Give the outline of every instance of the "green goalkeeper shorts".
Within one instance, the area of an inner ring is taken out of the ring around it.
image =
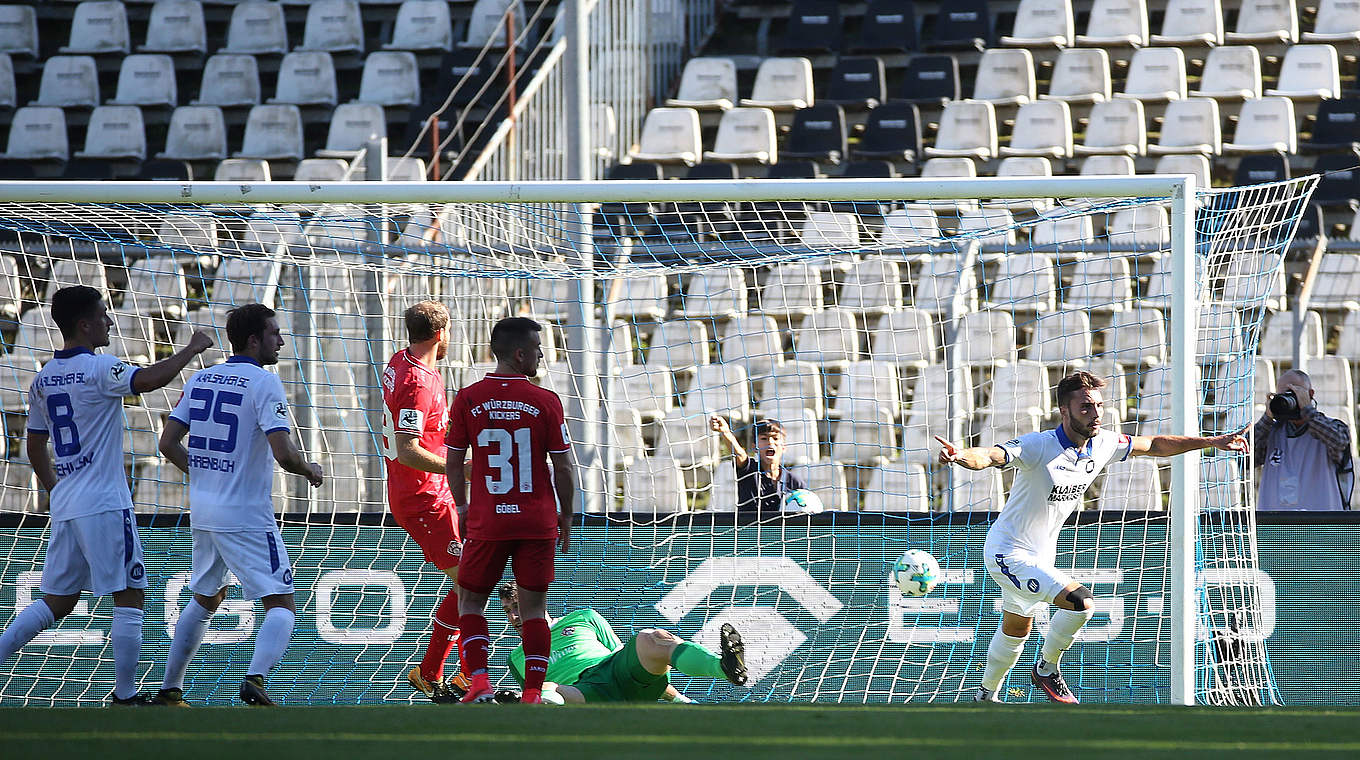
[[[587,703],[604,702],[654,702],[661,698],[669,684],[668,674],[652,674],[643,667],[637,654],[635,638],[630,638],[623,648],[582,672],[572,685],[580,691]]]

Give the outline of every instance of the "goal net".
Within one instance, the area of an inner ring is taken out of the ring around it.
[[[218,344],[184,374],[226,358],[225,313],[248,301],[276,308],[287,343],[276,369],[289,392],[298,440],[328,475],[320,490],[276,472],[274,493],[300,596],[296,635],[269,688],[284,703],[411,701],[402,675],[421,654],[432,611],[449,585],[386,515],[380,370],[405,341],[403,309],[431,297],[451,310],[451,350],[440,366],[450,393],[490,371],[489,326],[506,315],[531,315],[544,325],[544,360],[536,381],[561,393],[568,411],[584,505],[570,554],[560,555],[551,612],[594,606],[625,639],[639,628],[662,627],[715,647],[720,624],[733,621],[747,639],[751,689],[676,676],[675,685],[695,700],[952,701],[970,697],[999,617],[999,591],[983,570],[982,540],[1003,503],[1012,473],[940,468],[933,436],[984,446],[1057,425],[1052,389],[1065,373],[1083,368],[1106,379],[1104,428],[1131,434],[1220,434],[1250,425],[1277,368],[1257,353],[1264,317],[1285,308],[1283,266],[1312,181],[1195,193],[1167,176],[1058,179],[294,185],[0,183],[0,398],[7,434],[0,503],[0,618],[7,620],[36,596],[48,526],[45,498],[22,456],[26,390],[36,370],[62,342],[46,306],[57,288],[79,282],[106,292],[114,322],[110,351],[140,365],[169,354],[195,329],[214,330]],[[1058,565],[1095,592],[1097,612],[1062,665],[1083,701],[1243,704],[1278,702],[1264,642],[1273,627],[1273,585],[1257,566],[1251,462],[1244,456],[1206,451],[1168,461],[1141,458],[1110,465],[1059,538]],[[142,671],[145,686],[158,685],[177,613],[188,599],[190,539],[186,479],[157,453],[157,436],[185,378],[126,403],[126,463],[146,554],[149,585]],[[0,704],[73,705],[106,701],[113,680],[107,599],[91,600],[0,667]],[[230,593],[188,675],[187,696],[197,702],[230,703],[244,671],[262,610]],[[784,431],[783,465],[816,499],[748,501],[731,453],[709,426],[718,414],[752,457],[755,422],[776,419]],[[890,563],[908,547],[929,550],[945,570],[939,587],[925,598],[904,598],[888,580]],[[1032,701],[1026,666],[1042,641],[1043,617],[1002,697]],[[508,681],[503,658],[518,641],[493,608],[492,677]]]

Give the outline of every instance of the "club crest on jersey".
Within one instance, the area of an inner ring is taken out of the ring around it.
[[[275,416],[281,419],[286,419],[287,415],[287,406],[282,402],[277,402],[274,406],[274,412]]]
[[[1032,593],[1037,593],[1040,589],[1040,585],[1037,579],[1029,579],[1026,584],[1028,590]]]
[[[145,575],[145,570],[142,563],[138,562],[131,567],[129,575],[133,580],[138,581],[142,580]]]
[[[461,544],[457,539],[450,541],[447,551],[450,556],[457,557],[461,557]]]
[[[575,631],[575,626],[568,626],[562,630],[562,636],[569,637],[573,635]]]
[[[119,362],[111,366],[110,371],[110,376],[115,380],[120,380],[128,370],[128,365],[121,362]]]
[[[420,410],[414,409],[404,409],[400,411],[398,422],[398,427],[410,430],[418,430],[423,426],[424,416]]]

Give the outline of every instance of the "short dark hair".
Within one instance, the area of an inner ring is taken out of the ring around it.
[[[491,330],[490,343],[492,354],[498,359],[509,358],[515,350],[524,347],[528,340],[529,336],[542,330],[541,325],[534,320],[526,317],[508,317],[498,321]]]
[[[53,295],[51,303],[51,316],[64,338],[73,337],[77,331],[79,320],[89,318],[102,299],[102,294],[94,288],[82,285],[63,287]]]
[[[1062,408],[1076,391],[1091,389],[1097,390],[1106,386],[1105,380],[1087,371],[1079,370],[1063,378],[1057,385],[1056,396],[1058,406]]]
[[[249,337],[262,337],[269,319],[275,318],[276,312],[263,304],[251,303],[234,308],[228,312],[226,327],[227,336],[233,351],[238,353],[247,349]]]
[[[415,304],[406,309],[403,316],[407,331],[409,342],[413,344],[420,343],[433,339],[438,331],[446,328],[450,320],[447,308],[437,301],[427,300]]]
[[[758,437],[765,434],[786,434],[782,425],[777,419],[771,418],[765,418],[757,421],[754,425],[754,436]]]
[[[507,582],[503,582],[498,588],[498,595],[501,600],[513,600],[516,596],[516,590],[514,584]]]

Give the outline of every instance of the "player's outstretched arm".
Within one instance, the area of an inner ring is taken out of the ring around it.
[[[267,436],[274,458],[285,471],[304,477],[314,487],[319,487],[323,480],[323,471],[319,464],[307,461],[293,440],[289,430],[277,430]]]
[[[48,446],[50,435],[44,432],[28,430],[26,440],[26,452],[32,468],[43,488],[50,492],[58,482],[52,463]]]
[[[735,437],[727,420],[718,414],[710,414],[709,419],[709,426],[711,430],[719,434],[720,439],[732,452],[737,467],[744,466],[749,458],[748,454]]]
[[[1246,452],[1250,449],[1244,435],[1246,428],[1235,433],[1209,437],[1161,435],[1153,436],[1132,436],[1131,441],[1130,456],[1141,456],[1166,457],[1182,454],[1193,450],[1209,448],[1233,452]]]
[[[446,463],[443,457],[424,448],[421,444],[418,436],[412,434],[397,432],[396,440],[397,461],[401,464],[416,470],[438,474],[446,474]]]
[[[133,392],[143,393],[158,389],[170,383],[190,362],[194,358],[212,346],[214,341],[210,333],[201,330],[195,332],[184,348],[167,358],[137,371],[132,380]]]
[[[167,419],[160,436],[158,448],[162,455],[176,467],[185,474],[189,473],[188,453],[181,442],[188,431],[187,425],[172,417]]]
[[[939,462],[944,465],[957,464],[972,470],[981,470],[995,466],[1002,466],[1006,464],[1006,456],[1000,447],[976,447],[962,448],[938,436],[934,436],[935,440],[941,444],[941,450],[939,456]]]
[[[570,450],[559,453],[550,453],[550,459],[552,464],[554,485],[559,506],[559,545],[562,553],[570,550],[570,532],[573,518],[575,485],[574,476],[574,463]]]

